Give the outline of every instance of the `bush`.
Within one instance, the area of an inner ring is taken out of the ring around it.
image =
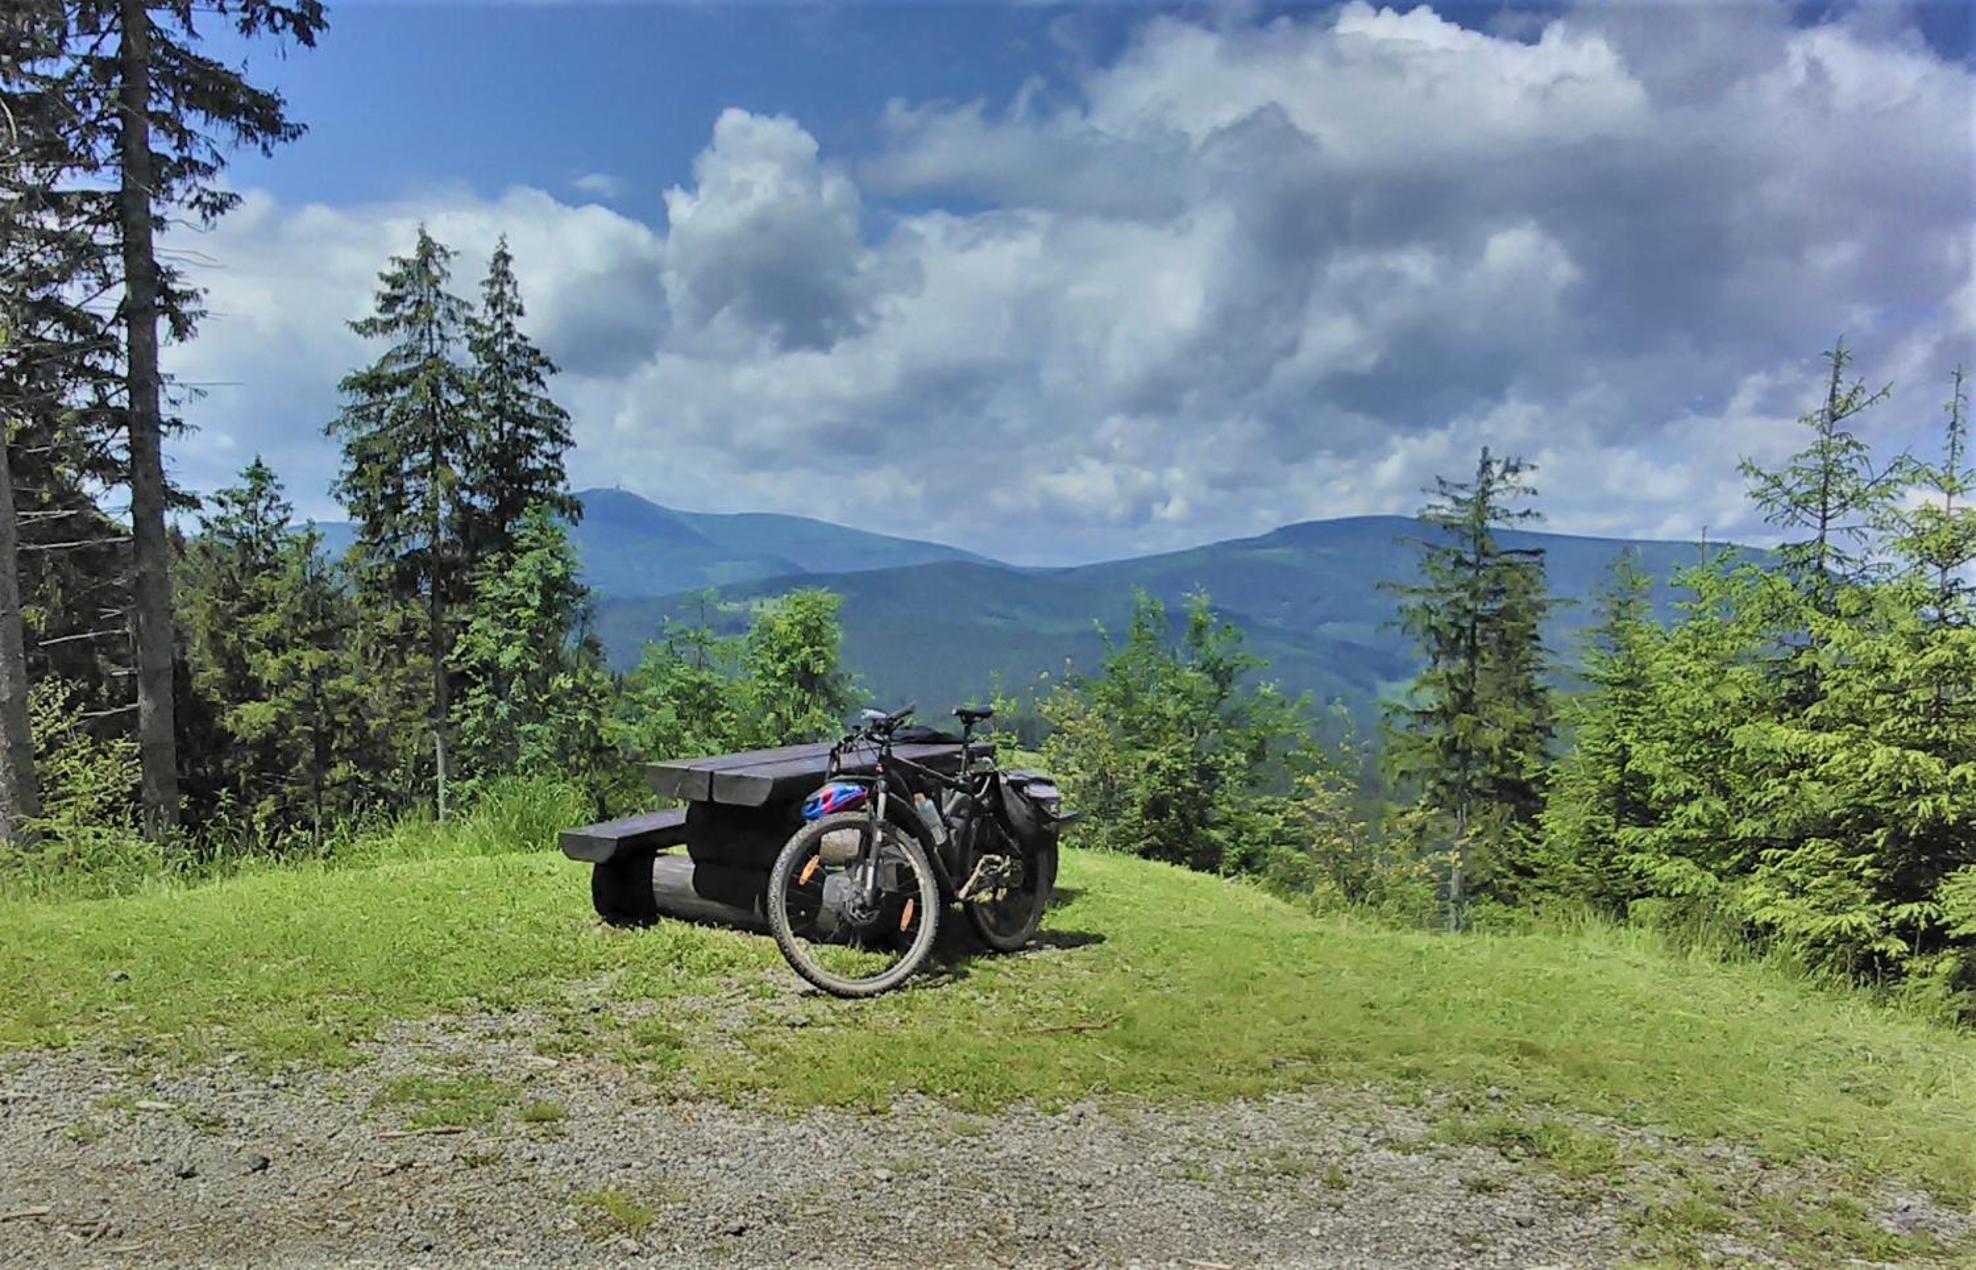
[[[145,841],[137,830],[132,796],[139,782],[137,744],[127,737],[98,737],[88,729],[76,689],[64,681],[50,679],[31,685],[29,709],[43,798],[43,815],[25,824],[22,844],[0,848],[0,887],[10,892],[37,895],[102,895],[126,892],[168,872],[167,854],[156,844]]]

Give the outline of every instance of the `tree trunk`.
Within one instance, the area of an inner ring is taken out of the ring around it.
[[[128,440],[134,564],[133,604],[143,816],[146,835],[157,838],[176,829],[179,815],[173,691],[173,628],[162,448],[162,425],[158,329],[160,281],[153,239],[153,186],[149,112],[151,92],[150,26],[145,0],[121,0],[120,169],[119,206],[125,286],[123,318],[126,331]]]
[[[447,736],[450,712],[450,681],[446,659],[448,648],[445,636],[441,550],[443,502],[439,491],[442,456],[437,441],[439,430],[435,423],[432,459],[434,509],[432,513],[428,552],[430,579],[429,604],[429,642],[434,678],[433,717],[432,721],[435,757],[438,819],[445,820],[448,808],[448,755]]]
[[[40,815],[38,780],[29,719],[24,629],[18,582],[18,533],[11,469],[4,420],[0,420],[0,843],[16,842],[22,834],[22,822]]]

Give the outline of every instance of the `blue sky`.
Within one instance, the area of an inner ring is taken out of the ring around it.
[[[536,336],[566,367],[555,388],[576,419],[578,484],[617,484],[691,510],[782,510],[892,526],[1022,561],[1068,561],[1173,547],[1320,516],[1410,510],[1434,473],[1463,471],[1481,443],[1536,459],[1553,527],[1591,533],[1761,535],[1740,495],[1737,457],[1779,458],[1816,383],[1816,353],[1845,333],[1865,374],[1900,389],[1870,426],[1884,446],[1926,444],[1950,364],[1973,360],[1970,13],[1966,7],[1645,4],[1391,9],[1352,3],[1328,7],[332,5],[330,30],[313,53],[215,43],[285,95],[309,135],[269,157],[238,155],[229,172],[243,209],[187,244],[214,315],[171,365],[207,393],[184,409],[197,430],[172,456],[179,480],[210,490],[258,451],[277,464],[305,512],[328,518],[337,454],[320,429],[337,408],[336,379],[374,353],[348,332],[385,261],[423,221],[460,251],[454,287],[468,296],[497,234],[513,241]]]
[[[259,79],[279,87],[310,136],[268,159],[243,155],[234,166],[235,179],[292,198],[347,202],[390,198],[455,181],[489,194],[519,183],[555,190],[588,173],[616,174],[644,193],[621,200],[634,213],[659,220],[658,190],[685,177],[717,116],[728,106],[798,118],[831,151],[849,156],[871,147],[873,121],[893,97],[919,101],[1006,97],[1028,77],[1041,75],[1061,86],[1064,65],[1113,51],[1137,15],[1126,5],[1108,5],[1084,11],[966,4],[812,6],[404,4],[333,4],[330,31],[317,55],[280,56],[236,43]]]

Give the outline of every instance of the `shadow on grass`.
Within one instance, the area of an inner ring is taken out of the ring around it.
[[[1104,944],[1107,937],[1098,931],[1053,929],[1046,924],[1025,948],[1015,953],[998,953],[986,947],[977,937],[962,913],[956,910],[947,915],[930,958],[917,979],[920,988],[935,987],[968,980],[976,966],[1006,959],[1022,959]]]

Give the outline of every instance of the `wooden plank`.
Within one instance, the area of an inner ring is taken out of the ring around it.
[[[829,752],[826,746],[822,755],[804,755],[769,763],[755,763],[732,770],[712,772],[710,797],[713,802],[743,806],[762,806],[805,796],[825,780]],[[895,747],[897,757],[949,773],[959,770],[960,746],[945,744],[914,744]],[[846,756],[840,772],[848,774],[869,774],[875,769],[876,750],[861,750]],[[976,754],[986,757],[995,753],[992,745],[975,746]]]
[[[811,743],[763,750],[671,760],[645,765],[648,784],[658,797],[697,801],[713,799],[713,778],[716,773],[807,758],[814,759],[820,771],[831,746],[827,743]]]
[[[626,853],[675,845],[685,840],[687,814],[685,808],[674,808],[562,831],[559,836],[559,847],[568,858],[596,863],[607,863]]]

